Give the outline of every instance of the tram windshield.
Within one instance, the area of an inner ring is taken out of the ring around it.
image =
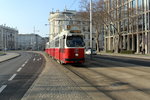
[[[68,47],[84,47],[84,42],[82,37],[80,36],[68,36],[67,39],[66,43]]]

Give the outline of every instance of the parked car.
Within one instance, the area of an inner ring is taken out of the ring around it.
[[[91,49],[87,49],[85,52],[85,54],[90,55],[91,53]],[[93,55],[96,55],[97,53],[95,49],[93,49],[92,52]]]

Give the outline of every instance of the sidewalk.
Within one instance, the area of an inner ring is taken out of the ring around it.
[[[0,56],[0,63],[5,61],[8,60],[9,60],[16,57],[20,56],[20,54],[16,53],[6,53],[6,55],[4,55]]]
[[[144,59],[148,59],[146,60],[150,59],[150,54],[127,54],[113,53],[109,53],[101,52],[97,54],[104,55],[108,55],[122,57],[126,57],[135,58],[139,58],[142,59],[140,58]]]

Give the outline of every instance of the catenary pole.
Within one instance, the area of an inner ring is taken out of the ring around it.
[[[91,51],[93,51],[92,40],[92,0],[90,0],[90,46],[91,52],[90,57],[92,60],[92,56],[93,52]]]

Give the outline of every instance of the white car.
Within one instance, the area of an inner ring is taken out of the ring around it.
[[[85,51],[85,54],[90,55],[91,53],[91,49],[89,49]],[[93,49],[93,50],[92,54],[95,55],[97,54],[96,50]]]

